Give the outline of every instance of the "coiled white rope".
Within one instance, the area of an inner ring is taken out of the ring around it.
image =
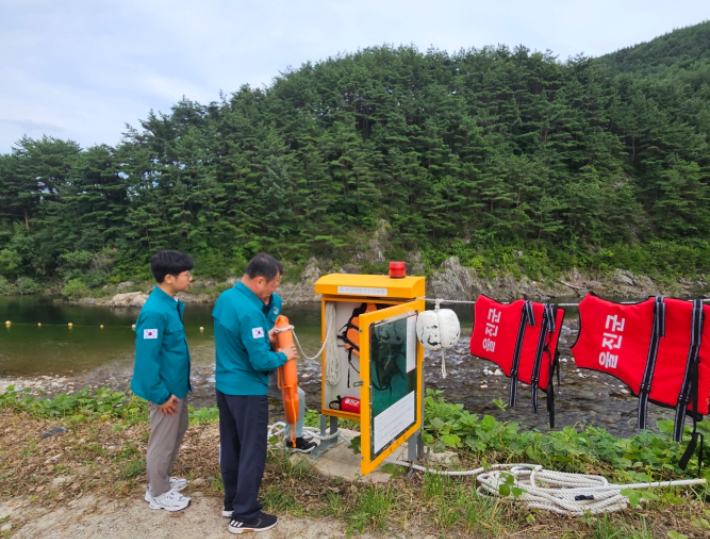
[[[326,302],[325,313],[326,336],[324,345],[326,350],[325,355],[325,373],[326,381],[333,386],[339,384],[341,373],[341,361],[339,361],[339,353],[337,343],[337,338],[336,317],[335,313],[336,307],[334,302]]]
[[[307,433],[310,438],[315,438],[322,441],[338,438],[347,443],[350,444],[351,440],[338,429],[335,433],[322,436],[320,434],[320,429],[313,427],[303,427],[303,434]],[[267,426],[267,443],[274,437],[282,438],[286,427],[286,422],[277,422]],[[282,448],[289,448],[289,443],[287,440],[283,440],[281,444]],[[221,445],[220,443],[218,460],[221,464]]]
[[[326,440],[330,440],[335,438],[339,438],[350,445],[351,441],[343,432],[338,429],[334,434],[320,435],[320,430],[316,427],[303,427],[303,432],[306,433],[311,437],[322,441]],[[275,436],[282,436],[286,426],[286,422],[277,422],[269,426],[268,424],[267,439],[270,439]]]
[[[501,486],[507,485],[512,493],[507,496],[514,498],[513,489],[520,489],[517,500],[532,508],[544,509],[568,516],[582,516],[588,513],[597,513],[618,511],[627,508],[628,498],[619,492],[624,489],[646,489],[660,487],[696,485],[706,483],[706,479],[698,479],[626,484],[610,484],[603,476],[567,473],[545,470],[540,465],[522,464],[496,464],[487,469],[481,468],[465,471],[444,471],[434,470],[404,461],[394,460],[387,460],[387,462],[438,475],[457,476],[476,476],[479,484],[477,491],[482,496],[501,496]]]
[[[628,506],[628,498],[620,494],[621,487],[613,488],[603,476],[574,474],[543,470],[541,466],[520,465],[512,467],[509,471],[489,471],[476,477],[479,484],[477,491],[481,496],[500,496],[500,487],[507,484],[511,490],[516,488],[522,491],[516,498],[531,508],[543,509],[569,516],[582,516],[587,513],[593,514],[623,510]]]

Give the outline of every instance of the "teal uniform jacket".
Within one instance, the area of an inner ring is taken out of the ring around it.
[[[222,293],[216,303],[213,311],[216,354],[215,388],[226,395],[266,395],[270,373],[288,360],[285,354],[271,351],[268,334],[281,310],[281,298],[274,293],[267,306],[247,287],[239,281],[233,288]]]
[[[155,404],[162,405],[173,395],[182,400],[191,389],[189,379],[191,362],[182,319],[184,308],[184,303],[177,301],[156,286],[142,308],[135,327],[136,337],[136,352],[133,377],[131,383],[131,388],[135,394]]]
[[[281,313],[282,304],[282,300],[280,296],[276,294],[272,294],[269,304],[264,306],[263,310],[265,311],[267,319],[269,323],[269,329],[274,328],[276,320]]]

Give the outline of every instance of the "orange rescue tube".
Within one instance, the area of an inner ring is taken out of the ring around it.
[[[298,417],[299,404],[297,366],[295,360],[290,360],[277,369],[278,382],[278,386],[282,393],[282,398],[284,406],[286,421],[290,427],[290,436],[293,447],[295,447],[296,435],[296,425]],[[277,335],[279,349],[294,345],[293,335],[288,318],[280,314],[275,322],[275,326],[279,331]]]

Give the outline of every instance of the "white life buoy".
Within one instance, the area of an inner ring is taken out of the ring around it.
[[[444,355],[444,349],[454,346],[459,340],[461,331],[459,319],[454,311],[449,309],[439,309],[440,300],[437,300],[435,310],[422,312],[418,315],[416,325],[416,333],[419,341],[425,349],[434,350],[442,350],[442,378],[446,378],[446,373]]]
[[[419,314],[417,318],[416,329],[417,337],[424,348],[431,350],[437,350],[450,347],[457,343],[460,337],[460,323],[455,312],[449,309],[442,309],[437,311],[425,311]]]

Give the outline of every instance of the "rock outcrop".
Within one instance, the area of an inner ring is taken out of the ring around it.
[[[116,308],[142,307],[148,298],[147,294],[140,292],[132,292],[130,293],[118,294],[113,297],[109,303],[109,306]]]
[[[583,275],[575,268],[555,281],[548,280],[541,282],[531,280],[526,276],[516,278],[511,275],[496,276],[492,278],[481,278],[475,269],[461,266],[457,258],[453,257],[445,261],[427,280],[427,297],[463,300],[473,300],[482,294],[501,301],[509,301],[521,298],[546,301],[552,298],[573,297],[581,298],[591,291],[608,298],[640,298],[657,295],[671,295],[677,297],[696,297],[707,289],[707,283],[701,282],[691,283],[681,280],[661,284],[654,281],[647,276],[638,276],[628,271],[617,269],[612,274],[603,276]]]
[[[315,258],[311,258],[302,272],[299,280],[295,282],[288,280],[281,284],[278,292],[285,304],[290,304],[309,301],[315,301],[319,299],[314,290],[315,283],[322,273],[317,260]]]
[[[501,301],[508,301],[520,298],[539,299],[546,299],[571,295],[570,291],[563,285],[558,283],[546,284],[531,280],[525,276],[517,280],[511,275],[497,276],[491,279],[481,279],[475,269],[463,267],[456,257],[451,257],[441,264],[441,269],[434,272],[427,281],[427,298],[441,298],[471,301],[483,294]]]

